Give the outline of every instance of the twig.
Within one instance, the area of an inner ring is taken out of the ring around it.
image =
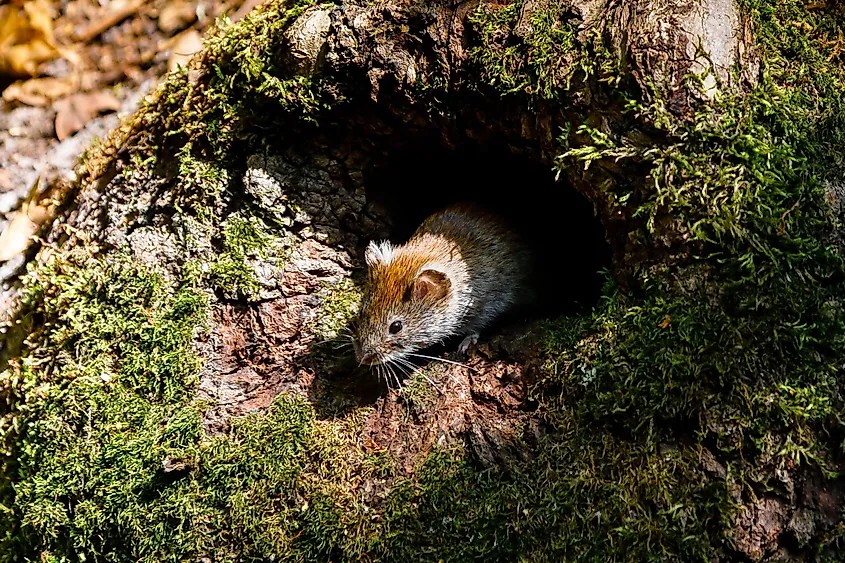
[[[146,3],[146,0],[134,0],[121,8],[105,15],[100,19],[77,34],[75,38],[79,41],[87,43],[91,41],[109,29],[135,13]]]

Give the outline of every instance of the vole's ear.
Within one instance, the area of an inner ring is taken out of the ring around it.
[[[378,264],[387,265],[393,260],[393,248],[390,242],[385,241],[377,244],[375,241],[371,241],[365,251],[365,261],[368,266],[372,267]]]
[[[415,300],[430,299],[434,300],[441,299],[446,296],[451,286],[451,282],[445,273],[435,270],[428,269],[422,271],[415,280],[412,289],[412,295]]]

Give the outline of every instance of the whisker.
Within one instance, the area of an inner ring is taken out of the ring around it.
[[[445,395],[444,389],[440,386],[438,385],[424,373],[420,370],[420,375],[441,395]]]
[[[407,375],[408,375],[409,372],[405,370],[405,368],[401,359],[399,358],[396,358],[389,360],[389,362],[399,369],[402,374]]]
[[[412,370],[412,374],[419,374],[434,388],[442,395],[444,394],[444,390],[425,374],[421,367],[417,366],[413,364],[409,361],[402,358],[397,358],[396,360],[403,363]]]
[[[388,390],[394,390],[393,384],[390,372],[386,364],[382,363],[378,365],[380,365],[385,375],[385,382],[387,386]]]
[[[378,355],[378,361],[375,365],[389,390],[393,390],[391,383],[391,376],[396,381],[398,386],[398,382],[395,375],[392,371],[389,365],[385,362],[386,358],[384,354],[380,353]]]
[[[463,367],[472,371],[479,371],[474,368],[465,364],[458,362],[441,358],[421,354],[413,353],[407,353],[407,355],[421,358],[426,359],[438,361]]]
[[[393,360],[399,365],[403,366],[411,371],[404,373],[408,373],[412,375],[417,373],[420,371],[420,367],[407,360],[403,358],[397,358]]]
[[[386,366],[388,370],[393,377],[397,385],[397,389],[400,390],[403,388],[400,381],[399,377],[396,374],[391,364],[392,363],[385,363]]]
[[[331,346],[332,350],[336,350],[335,351],[343,349],[347,349],[352,345],[348,343],[339,343],[341,344],[336,344]]]
[[[418,367],[414,364],[403,358],[395,358],[393,361],[402,366],[404,366],[410,368],[412,372],[416,371]]]
[[[395,358],[393,361],[395,366],[406,376],[409,378],[418,373],[422,373],[419,367],[406,360],[402,358]]]
[[[431,359],[437,361],[443,362],[449,364],[453,364],[461,366],[466,368],[472,371],[477,371],[472,367],[447,360],[444,360],[440,358],[436,358],[428,356],[423,356],[427,359]],[[463,382],[450,373],[446,371],[446,375],[448,379],[456,383],[460,387],[464,389],[467,388],[464,382]],[[414,353],[409,355],[415,355]]]

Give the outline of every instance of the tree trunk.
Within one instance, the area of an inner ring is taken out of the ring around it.
[[[189,71],[171,76],[141,110],[88,155],[17,285],[22,295],[0,357],[3,395],[5,559],[193,561],[300,560],[630,560],[725,561],[835,558],[843,521],[841,366],[844,358],[839,219],[843,72],[834,38],[842,24],[833,12],[788,1],[776,7],[726,0],[620,2],[529,0],[500,3],[468,2],[421,5],[396,1],[303,6],[271,1],[237,24],[219,29]],[[384,382],[351,361],[343,332],[357,308],[364,246],[374,238],[402,239],[428,214],[460,198],[502,209],[525,227],[545,257],[553,291],[544,319],[513,319],[486,334],[464,364],[449,345],[431,352],[442,358]]]

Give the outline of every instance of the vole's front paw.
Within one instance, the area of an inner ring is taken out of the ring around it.
[[[460,355],[466,356],[468,351],[470,347],[475,345],[478,341],[479,335],[478,333],[473,333],[468,335],[463,339],[458,348],[458,351]]]

